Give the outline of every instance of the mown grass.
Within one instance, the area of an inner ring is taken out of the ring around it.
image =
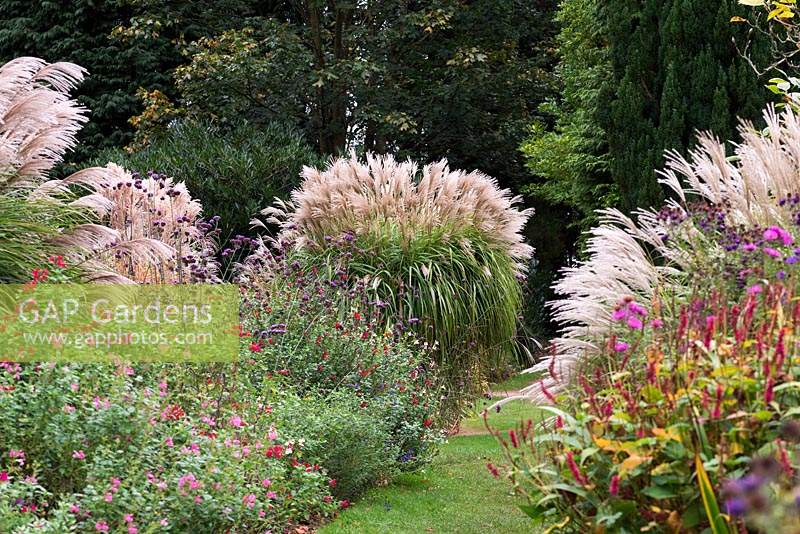
[[[431,466],[421,473],[402,475],[389,486],[373,489],[332,523],[322,528],[319,534],[448,533],[471,534],[530,532],[534,523],[517,508],[523,502],[511,493],[508,481],[494,479],[485,467],[488,462],[499,463],[503,455],[494,437],[486,434],[483,418],[477,413],[462,422],[462,430],[466,435],[451,437]],[[520,420],[536,419],[539,411],[530,403],[515,401],[506,405],[498,412],[493,411],[488,415],[490,424],[502,432],[516,426]],[[476,404],[476,413],[494,400],[482,399]],[[521,380],[514,379],[512,391]],[[492,391],[500,391],[496,385]]]
[[[531,529],[531,521],[517,507],[518,499],[511,495],[509,482],[494,479],[487,470],[486,463],[499,461],[501,451],[492,435],[455,436],[443,448],[440,455],[426,472],[401,476],[389,486],[372,490],[352,507],[344,511],[338,519],[320,530],[320,534],[349,533],[367,534],[402,533],[452,533],[523,532]]]

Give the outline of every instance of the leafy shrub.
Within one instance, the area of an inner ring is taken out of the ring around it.
[[[220,216],[221,239],[226,240],[237,234],[247,234],[250,228],[250,221],[263,206],[273,201],[274,197],[284,197],[298,182],[302,165],[315,165],[320,159],[293,129],[275,124],[270,124],[258,127],[244,122],[227,127],[185,120],[170,125],[165,134],[152,140],[147,148],[137,152],[109,151],[98,156],[97,161],[102,166],[109,160],[145,176],[148,171],[153,171],[185,184],[194,197],[198,198],[208,216]]]
[[[291,525],[312,523],[330,514],[337,507],[329,492],[328,479],[320,468],[302,461],[301,442],[283,438],[283,432],[248,392],[226,393],[200,368],[178,368],[174,366],[131,368],[105,365],[85,366],[26,366],[4,363],[0,369],[0,497],[6,513],[1,521],[18,526],[43,524],[58,532],[57,524],[74,524],[79,531],[187,531],[201,524],[210,531],[260,532],[271,529],[281,531]],[[168,372],[170,379],[159,378]]]
[[[329,279],[318,271],[303,269],[300,264],[281,256],[260,267],[275,277],[267,281],[249,280],[250,291],[245,293],[243,301],[243,372],[249,375],[248,383],[256,390],[264,380],[283,383],[303,398],[311,397],[324,406],[331,402],[345,402],[340,395],[343,391],[357,401],[356,417],[369,417],[382,434],[379,441],[384,449],[384,478],[394,471],[415,469],[431,460],[442,437],[436,420],[441,389],[430,351],[410,333],[386,331],[384,309],[369,301],[369,295],[364,285],[352,287]]]
[[[450,171],[444,161],[425,167],[421,174],[411,161],[400,163],[389,157],[368,156],[365,165],[354,159],[339,159],[322,171],[306,168],[302,185],[292,193],[292,203],[263,211],[284,225],[281,239],[295,243],[293,258],[353,286],[360,284],[367,289],[372,302],[379,302],[385,307],[387,323],[412,324],[413,329],[435,349],[441,369],[450,383],[454,399],[456,391],[468,391],[492,368],[500,367],[514,354],[517,317],[521,304],[521,289],[518,279],[533,251],[519,234],[531,210],[518,211],[508,190],[500,190],[494,180],[478,172]]]
[[[348,390],[336,390],[325,396],[285,397],[275,405],[279,426],[293,429],[303,441],[303,448],[305,456],[320,464],[331,479],[332,491],[337,497],[351,499],[377,483],[388,481],[398,470],[398,459],[401,455],[398,444],[386,439],[391,436],[391,421],[382,420],[376,410],[369,410],[362,398]]]
[[[564,409],[545,408],[555,416],[539,433],[526,426],[501,439],[511,464],[511,476],[533,502],[527,510],[533,517],[565,521],[579,531],[590,528],[696,532],[711,524],[727,529],[728,519],[716,517],[715,505],[731,518],[731,527],[767,525],[783,507],[770,505],[769,493],[787,495],[796,483],[794,472],[800,460],[800,436],[789,431],[797,425],[797,382],[800,366],[795,354],[800,310],[796,297],[800,259],[795,237],[800,219],[800,195],[789,195],[774,204],[795,223],[787,226],[737,223],[729,206],[694,203],[681,210],[673,205],[653,214],[663,230],[660,238],[686,268],[682,284],[655,293],[649,305],[640,304],[632,295],[622,295],[607,321],[610,336],[597,345],[601,351],[578,372],[575,387],[557,398],[542,381],[532,388]],[[706,475],[711,481],[705,496],[699,483]],[[549,370],[554,381],[559,381],[555,364]]]

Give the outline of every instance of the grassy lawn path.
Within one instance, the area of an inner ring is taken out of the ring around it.
[[[533,523],[516,506],[522,502],[511,494],[509,482],[494,479],[486,468],[487,462],[499,463],[501,456],[500,449],[494,438],[486,433],[482,420],[477,416],[464,420],[462,428],[466,435],[451,437],[431,466],[421,473],[401,475],[389,486],[373,489],[343,513],[332,523],[322,528],[318,534],[359,533],[371,534],[420,533],[498,534],[532,532]],[[490,423],[495,427],[503,429],[513,428],[520,419],[534,417],[535,411],[530,404],[514,401],[490,416]],[[493,401],[481,401],[486,404]]]

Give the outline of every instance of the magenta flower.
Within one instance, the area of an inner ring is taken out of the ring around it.
[[[95,530],[99,532],[108,532],[109,528],[108,524],[104,521],[99,521],[95,523]]]
[[[640,330],[643,328],[643,324],[641,320],[639,318],[632,316],[630,316],[627,321],[627,325],[631,328],[636,330]]]
[[[255,504],[256,500],[256,495],[251,493],[243,497],[243,504],[248,508],[253,508]]]
[[[0,471],[0,482],[6,482],[9,480],[9,476],[7,471]]]
[[[761,285],[757,284],[754,285],[750,287],[749,287],[747,291],[748,295],[755,295],[761,293],[763,289]]]
[[[80,460],[84,460],[85,458],[85,454],[83,450],[74,450],[72,454],[72,458]]]
[[[772,257],[777,258],[781,257],[781,253],[777,250],[773,248],[769,247],[765,247],[762,249],[765,254]]]
[[[624,352],[629,349],[629,344],[625,342],[621,341],[617,341],[614,346],[614,350],[619,353]]]

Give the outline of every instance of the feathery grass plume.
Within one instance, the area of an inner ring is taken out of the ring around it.
[[[0,67],[0,187],[40,180],[55,165],[60,161],[66,151],[75,146],[77,133],[86,120],[85,109],[69,97],[69,91],[81,82],[86,71],[77,65],[64,62],[49,64],[38,58],[22,57],[13,60]]]
[[[545,378],[522,391],[522,397],[531,397],[538,401],[547,402],[547,394],[567,385],[581,362],[599,352],[597,343],[608,337],[613,307],[625,296],[631,296],[642,302],[652,301],[665,292],[684,292],[685,274],[690,273],[694,253],[661,238],[670,234],[667,225],[652,208],[635,211],[636,221],[615,210],[601,210],[601,224],[589,232],[588,259],[577,266],[563,269],[563,277],[553,287],[563,298],[550,303],[556,319],[562,326],[561,336],[554,341],[555,349],[552,356],[528,370],[545,373]],[[779,114],[770,106],[763,112],[767,127],[763,132],[755,129],[751,123],[742,122],[739,129],[743,141],[735,147],[735,157],[727,157],[724,143],[706,133],[699,135],[697,147],[690,151],[688,160],[676,152],[667,152],[667,163],[659,181],[674,192],[675,197],[667,202],[666,207],[682,214],[687,214],[687,201],[701,199],[713,205],[726,206],[726,223],[748,227],[793,224],[790,208],[779,200],[797,194],[800,184],[800,123],[794,112],[788,108]]]
[[[99,180],[90,179],[94,195],[78,199],[95,208],[100,217],[101,222],[117,232],[118,237],[111,250],[102,255],[102,261],[113,267],[116,272],[138,283],[218,282],[218,265],[215,259],[217,244],[214,238],[213,226],[200,217],[202,208],[199,202],[191,197],[184,183],[175,183],[168,177],[151,172],[146,176],[132,174],[115,164],[111,163],[104,168],[91,168],[80,172],[103,177]]]
[[[148,200],[127,191],[133,183],[132,177],[116,165],[82,170],[62,180],[46,180],[46,175],[76,143],[76,135],[86,120],[85,109],[70,98],[69,91],[82,81],[85,70],[71,63],[48,63],[38,58],[22,57],[0,66],[0,236],[0,281],[22,281],[28,279],[31,269],[43,266],[51,254],[63,255],[70,266],[77,266],[92,280],[123,282],[167,282],[215,279],[214,243],[197,225],[200,205],[190,199],[183,185],[163,184],[169,191]]]
[[[429,343],[438,345],[439,364],[451,382],[467,393],[487,371],[504,363],[514,354],[517,318],[522,299],[519,281],[534,250],[522,240],[521,230],[532,212],[515,208],[520,199],[499,188],[495,180],[481,173],[450,170],[445,160],[423,167],[421,174],[415,162],[397,162],[393,157],[367,155],[365,164],[353,156],[332,161],[325,170],[304,167],[302,185],[292,193],[290,203],[279,202],[261,212],[283,228],[279,240],[292,243],[299,262],[316,268],[345,283],[362,283],[372,290],[376,302],[385,307],[396,328],[412,327],[424,336]]]

